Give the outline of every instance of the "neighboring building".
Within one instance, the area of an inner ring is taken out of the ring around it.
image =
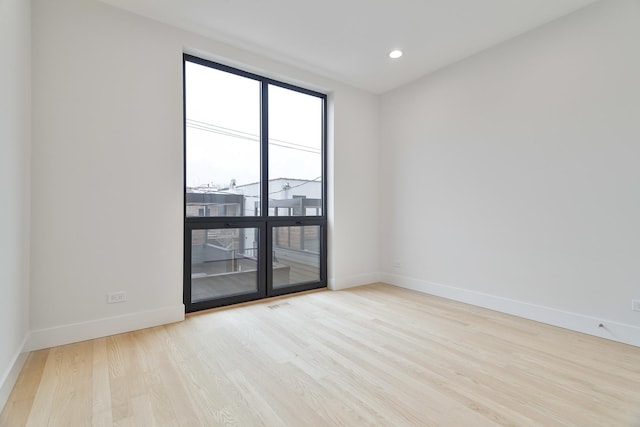
[[[187,216],[255,216],[259,214],[260,196],[260,183],[258,182],[236,186],[234,179],[227,188],[211,185],[187,188]],[[317,180],[308,180],[292,178],[277,178],[269,181],[269,215],[276,216],[307,216],[320,215],[322,207],[322,182]]]

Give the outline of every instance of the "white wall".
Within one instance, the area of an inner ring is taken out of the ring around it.
[[[381,103],[381,238],[383,279],[392,283],[482,305],[598,335],[640,345],[640,313],[631,311],[631,299],[640,299],[640,31],[640,3],[634,0],[611,0],[598,3],[383,96]]]
[[[332,165],[337,180],[360,182],[376,182],[377,138],[374,130],[378,111],[376,97],[297,69],[111,7],[94,0],[33,1],[34,116],[32,298],[32,349],[182,319],[182,202],[182,55],[185,51],[330,93],[335,102],[333,154],[339,160]],[[367,191],[365,201],[354,186],[329,183],[336,202],[330,217],[331,243],[334,249],[329,271],[333,287],[351,285],[350,280],[377,271],[376,216],[356,217],[356,212],[373,212],[377,206],[376,191]],[[106,293],[126,290],[128,302],[106,305]],[[359,249],[354,261],[347,260],[351,248]]]
[[[31,121],[30,104],[31,71],[30,64],[30,2],[21,0],[0,0],[0,195],[0,388],[0,409],[3,407],[24,361],[25,357],[23,350],[29,327],[29,232],[30,176],[29,171],[31,138],[30,133]]]
[[[355,89],[345,88],[335,94],[335,133],[336,137],[333,160],[333,179],[331,183],[335,188],[330,208],[333,212],[333,222],[329,237],[330,263],[333,267],[333,273],[329,271],[330,283],[333,279],[333,288],[338,289],[375,282],[379,280],[378,200],[379,100],[378,96],[363,93]]]

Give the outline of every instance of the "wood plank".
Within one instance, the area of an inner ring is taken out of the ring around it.
[[[634,347],[383,284],[376,284],[337,292],[317,291],[189,315],[184,322],[31,353],[0,417],[0,426],[154,426],[284,426],[288,425],[455,426],[640,426],[640,348]]]

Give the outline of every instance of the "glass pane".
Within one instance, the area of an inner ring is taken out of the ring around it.
[[[213,229],[192,230],[191,263],[191,303],[236,295],[258,292],[258,278],[257,271],[259,230],[255,228],[238,228]]]
[[[295,226],[291,227],[273,227],[273,288],[279,288],[300,283],[320,281],[320,226]]]
[[[323,99],[273,85],[269,86],[269,216],[315,216],[322,215],[322,175]]]
[[[260,82],[190,62],[185,62],[186,153],[186,215],[190,217],[245,216],[259,216],[260,185]]]

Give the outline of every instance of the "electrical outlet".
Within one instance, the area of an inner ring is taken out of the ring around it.
[[[122,291],[118,292],[116,292],[107,294],[107,302],[108,304],[124,302],[127,300],[126,296],[126,292]]]
[[[632,300],[632,310],[640,312],[640,300]]]

